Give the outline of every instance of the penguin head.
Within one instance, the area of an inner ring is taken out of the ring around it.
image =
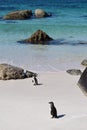
[[[49,105],[54,106],[54,103],[52,101],[48,103],[51,104]]]

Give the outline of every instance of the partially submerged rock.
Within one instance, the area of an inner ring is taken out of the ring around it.
[[[82,61],[81,64],[87,67],[87,59],[86,59]]]
[[[81,70],[75,69],[70,69],[66,71],[68,72],[66,73],[68,73],[72,75],[81,75],[82,74]]]
[[[9,13],[5,16],[4,15],[3,19],[10,20],[22,20],[29,19],[32,15],[32,11],[30,10],[23,10],[19,11],[16,11]]]
[[[38,30],[33,34],[32,34],[30,38],[20,41],[18,42],[27,43],[40,44],[46,44],[48,40],[49,41],[54,40],[44,32],[42,30]]]
[[[87,67],[83,72],[78,82],[78,85],[85,95],[87,96]]]
[[[50,14],[49,14],[45,11],[41,9],[36,9],[35,12],[35,16],[38,18],[48,17],[52,15]]]
[[[26,73],[23,71],[25,70],[19,67],[17,67],[7,64],[0,64],[0,80],[4,80],[17,79],[22,79],[32,77],[37,74],[35,73],[28,71]]]

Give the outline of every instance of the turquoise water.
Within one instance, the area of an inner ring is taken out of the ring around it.
[[[45,0],[43,1],[39,0],[35,1],[29,0],[22,1],[24,0],[8,0],[10,1],[4,0],[5,1],[0,0],[0,18],[1,16],[0,23],[0,63],[4,63],[3,62],[11,64],[20,66],[26,69],[28,69],[36,71],[52,71],[65,70],[69,68],[81,68],[80,64],[82,60],[87,58],[87,45],[85,44],[82,45],[78,43],[81,42],[87,42],[87,1],[85,0],[53,0],[55,1],[49,0]],[[8,20],[3,20],[2,17],[3,16],[9,12],[22,9],[30,9],[34,12],[35,8],[36,9],[40,8],[52,13],[52,17],[48,18],[34,19],[24,20],[20,20],[14,21],[16,20],[12,20],[6,21]],[[29,44],[29,45],[17,43],[17,41],[30,37],[32,33],[39,29],[41,29],[44,31],[50,36],[56,40],[56,44],[48,45],[33,45]]]

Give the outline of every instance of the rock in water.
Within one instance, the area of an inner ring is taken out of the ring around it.
[[[15,79],[23,79],[25,75],[24,72],[25,71],[21,68],[15,67],[11,65],[7,64],[0,64],[0,80],[4,80]]]
[[[18,42],[27,43],[40,44],[46,44],[48,40],[49,41],[54,40],[46,34],[46,33],[41,30],[37,30],[34,34],[32,34],[30,38],[20,41]]]
[[[69,69],[71,70],[67,70],[67,74],[68,73],[72,75],[81,75],[82,74],[81,70],[73,69]]]
[[[41,9],[36,9],[35,12],[35,16],[38,18],[48,17],[52,15],[50,14],[49,14],[45,11]]]
[[[87,67],[83,72],[78,82],[78,85],[86,96],[87,96]]]
[[[86,59],[82,61],[81,64],[87,67],[87,59]]]
[[[9,13],[5,16],[4,15],[3,19],[10,20],[22,20],[29,19],[32,15],[32,11],[30,10],[20,10],[22,11],[17,11]]]

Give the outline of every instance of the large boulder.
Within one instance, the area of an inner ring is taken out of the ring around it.
[[[54,40],[44,32],[42,30],[38,30],[33,34],[32,34],[30,38],[20,41],[18,42],[27,43],[40,44],[46,44],[48,40],[49,41]]]
[[[45,11],[41,9],[36,9],[35,12],[35,16],[38,18],[48,17],[52,15],[50,14],[49,14]]]
[[[86,59],[82,61],[81,64],[87,67],[87,59]]]
[[[68,72],[66,73],[68,73],[72,75],[81,75],[82,74],[81,70],[75,69],[70,69],[66,71]]]
[[[5,16],[4,15],[3,19],[10,20],[22,20],[29,19],[32,15],[32,11],[30,10],[20,10],[22,11],[17,11],[9,13]]]
[[[7,64],[0,64],[0,80],[4,80],[17,79],[22,79],[27,78],[35,76],[33,75],[37,76],[37,74],[33,72],[29,71],[24,72],[24,69],[20,68],[21,67],[17,67]]]
[[[24,70],[21,68],[16,67],[8,64],[0,64],[0,80],[3,79],[1,80],[15,79],[20,79],[24,78]]]
[[[79,86],[86,96],[87,96],[87,67],[83,72],[78,82],[78,86]]]

